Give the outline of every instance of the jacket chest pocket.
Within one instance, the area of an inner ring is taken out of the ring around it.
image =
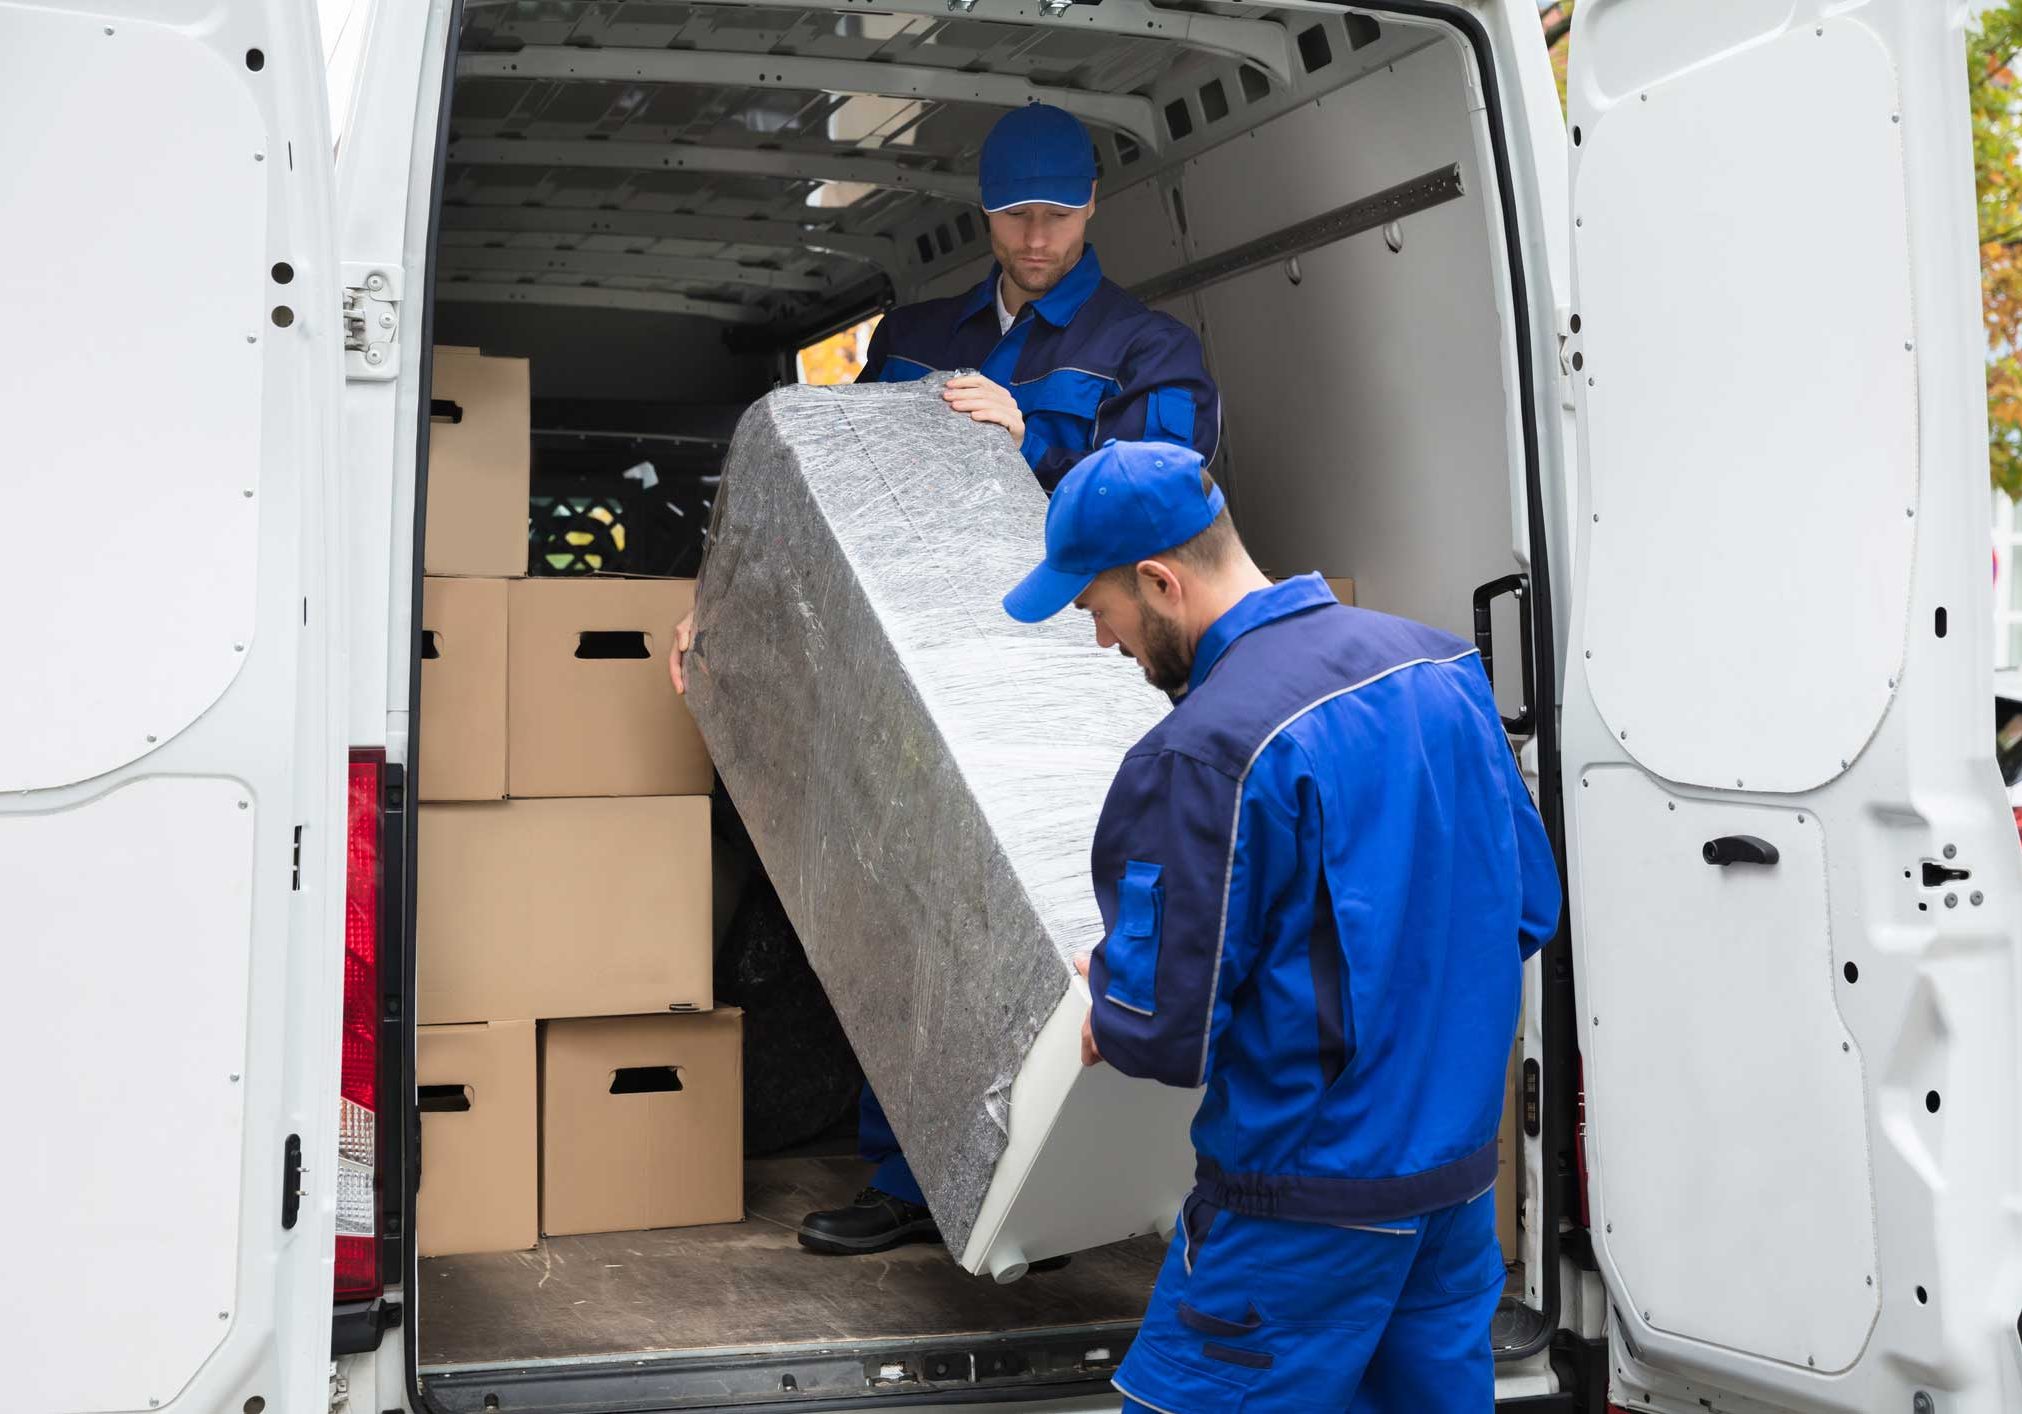
[[[1092,426],[1104,400],[1115,395],[1121,388],[1115,380],[1078,369],[1060,369],[1031,380],[1014,384],[1010,392],[1027,418],[1047,414],[1068,417]]]
[[[1161,939],[1163,902],[1162,865],[1129,860],[1119,886],[1117,923],[1107,942],[1104,958],[1108,974],[1105,998],[1115,1005],[1148,1016],[1155,1014],[1156,972]]]

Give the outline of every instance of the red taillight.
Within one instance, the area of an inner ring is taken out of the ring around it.
[[[337,1186],[335,1297],[341,1300],[371,1299],[383,1290],[379,1260],[376,1120],[380,1051],[379,1013],[382,903],[381,816],[384,752],[355,749],[349,765],[343,1019]]]

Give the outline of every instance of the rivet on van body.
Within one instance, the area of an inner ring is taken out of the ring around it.
[[[1846,1042],[1842,1042],[1842,1048],[1843,1052],[1850,1052],[1850,1043]]]
[[[1954,844],[1948,844],[1942,849],[1943,857],[1949,860],[1957,857],[1957,846]]]
[[[1671,812],[1675,812],[1676,808],[1676,802],[1667,802],[1667,811]]]
[[[249,809],[250,802],[242,799],[238,803],[238,808],[243,811]]]
[[[1984,893],[1981,891],[1974,891],[1970,896],[1970,900],[1971,904],[1977,907],[1984,903]]]
[[[158,742],[158,736],[154,734],[147,734],[145,740],[151,744]]]
[[[238,1083],[241,1079],[241,1075],[238,1073],[232,1073],[229,1077],[230,1083]]]
[[[1945,897],[1945,906],[1949,909],[1956,908],[1958,901],[1958,895],[1955,893],[1948,893]]]
[[[235,643],[233,646],[235,652],[243,652],[245,649],[245,643]]]
[[[242,494],[244,498],[250,499],[254,497],[255,493],[253,489],[243,489]]]

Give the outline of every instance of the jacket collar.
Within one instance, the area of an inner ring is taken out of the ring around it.
[[[1309,609],[1338,602],[1322,576],[1314,573],[1295,577],[1265,589],[1253,590],[1213,623],[1198,643],[1188,685],[1189,694],[1204,683],[1222,656],[1237,639],[1252,630]]]
[[[1095,248],[1085,244],[1081,258],[1053,289],[1030,304],[1035,314],[1057,328],[1064,328],[1075,318],[1099,285],[1103,276]],[[997,283],[1002,273],[1001,266],[993,262],[988,276],[969,293],[961,312],[961,320],[965,322],[986,310],[993,310],[997,292]]]

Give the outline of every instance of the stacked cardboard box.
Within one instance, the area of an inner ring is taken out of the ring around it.
[[[526,579],[529,403],[526,363],[438,349],[432,407],[418,748],[417,1010],[424,1164],[417,1225],[423,1255],[533,1247],[541,1230],[556,1234],[738,1220],[742,1217],[740,1016],[711,1008],[710,760],[664,669],[674,627],[693,604],[687,580]]]

